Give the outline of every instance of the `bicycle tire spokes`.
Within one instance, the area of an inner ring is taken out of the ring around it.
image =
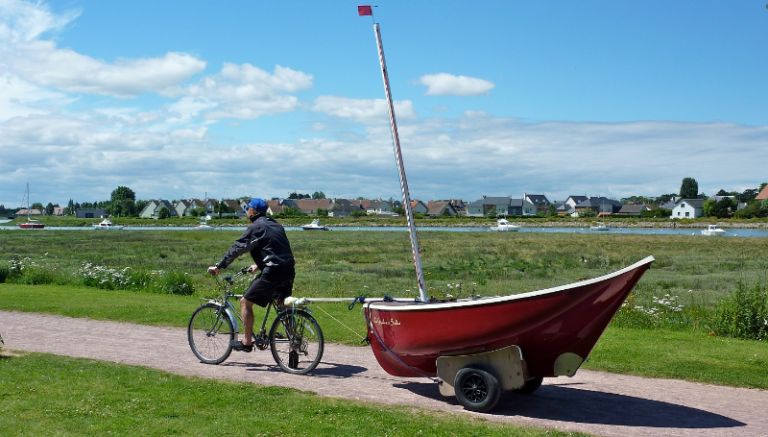
[[[310,373],[319,363],[324,349],[322,333],[315,319],[305,312],[301,311],[297,311],[290,313],[283,313],[273,324],[270,333],[271,346],[273,357],[279,366],[288,373],[301,374]],[[282,335],[285,339],[278,338]]]

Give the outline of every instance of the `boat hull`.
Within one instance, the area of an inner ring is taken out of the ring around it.
[[[559,358],[576,356],[584,361],[632,289],[653,261],[653,257],[649,257],[638,263],[614,273],[597,278],[550,289],[510,296],[432,303],[410,302],[377,302],[368,304],[365,310],[373,352],[382,368],[392,375],[405,376],[436,375],[436,361],[439,356],[481,353],[512,345],[520,347],[524,356],[529,377],[557,377],[556,364]]]
[[[42,229],[46,226],[44,224],[34,223],[22,223],[18,226],[22,229]]]

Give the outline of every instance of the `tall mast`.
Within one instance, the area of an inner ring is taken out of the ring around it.
[[[425,303],[427,300],[426,288],[420,258],[418,242],[409,192],[408,185],[404,168],[397,127],[393,103],[384,54],[380,31],[378,23],[374,23],[374,29],[376,37],[385,90],[387,99],[390,118],[394,150],[399,173],[401,189],[403,194],[404,204],[407,220],[415,267],[420,293],[420,300]]]

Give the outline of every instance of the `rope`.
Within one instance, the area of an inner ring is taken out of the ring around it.
[[[441,382],[439,378],[434,378],[427,375],[410,366],[401,359],[384,344],[376,332],[372,327],[366,311],[364,309],[364,315],[369,331],[373,333],[380,345],[399,362],[414,372],[436,383],[440,384]],[[370,306],[370,303],[367,305]]]
[[[362,336],[354,330],[339,320],[323,309],[319,306],[316,306],[316,308],[323,312],[335,321],[362,339],[366,338]]]

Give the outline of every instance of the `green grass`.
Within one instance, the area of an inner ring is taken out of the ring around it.
[[[723,385],[768,389],[768,344],[763,341],[748,341],[710,336],[706,333],[665,329],[635,329],[610,326],[590,356],[585,368],[642,376],[681,379]],[[199,299],[193,297],[152,295],[122,291],[111,291],[61,286],[33,286],[9,284],[0,284],[0,309],[58,314],[74,317],[82,317],[161,326],[185,327],[193,310],[200,304]],[[313,314],[321,325],[327,342],[360,345],[360,336],[366,336],[365,322],[359,305],[352,311],[347,311],[347,304],[324,303],[312,305]],[[264,313],[257,309],[256,318],[259,323]],[[337,319],[353,330],[339,324]]]
[[[766,342],[717,343],[706,334],[713,330],[707,318],[721,299],[732,295],[740,284],[768,283],[768,240],[763,238],[697,238],[688,236],[516,233],[518,234],[422,232],[420,236],[424,270],[431,295],[456,294],[459,283],[461,296],[517,293],[565,284],[610,272],[653,254],[657,260],[632,293],[632,304],[648,308],[667,294],[685,308],[680,317],[660,324],[645,316],[649,331],[615,329],[632,326],[633,314],[619,316],[591,358],[590,366],[605,370],[765,388],[765,375],[748,363],[765,361]],[[220,259],[240,231],[149,231],[93,232],[72,231],[12,232],[0,232],[0,269],[12,260],[30,258],[38,265],[29,278],[47,278],[50,284],[27,287],[10,283],[0,284],[0,308],[161,325],[184,326],[202,296],[215,296],[214,281],[205,274],[205,268]],[[298,262],[294,295],[314,297],[392,296],[409,298],[417,295],[408,236],[405,232],[339,232],[313,233],[297,231],[288,233]],[[114,269],[161,270],[185,276],[195,285],[196,295],[187,297],[118,290],[103,290],[82,287],[76,273],[84,261]],[[319,304],[311,306],[329,342],[358,345],[366,330],[359,306],[349,312],[344,304]],[[634,356],[620,347],[605,350],[613,333],[627,342],[638,336],[637,349],[644,352]],[[738,367],[745,363],[747,370],[730,379],[730,365]],[[726,371],[701,369],[714,364]],[[708,357],[702,363],[690,357]],[[245,259],[233,266],[250,264]]]
[[[654,330],[623,328],[609,328],[597,344],[583,368],[649,377],[679,379],[721,385],[753,388],[768,389],[768,345],[763,342],[717,337],[704,334],[660,329]]]
[[[586,436],[582,433],[571,433],[487,422],[469,417],[405,407],[383,405],[317,397],[313,394],[283,387],[266,387],[248,383],[239,383],[178,376],[151,369],[88,360],[37,354],[22,356],[0,356],[0,434],[6,436],[145,436],[187,435],[206,436],[458,436]]]

